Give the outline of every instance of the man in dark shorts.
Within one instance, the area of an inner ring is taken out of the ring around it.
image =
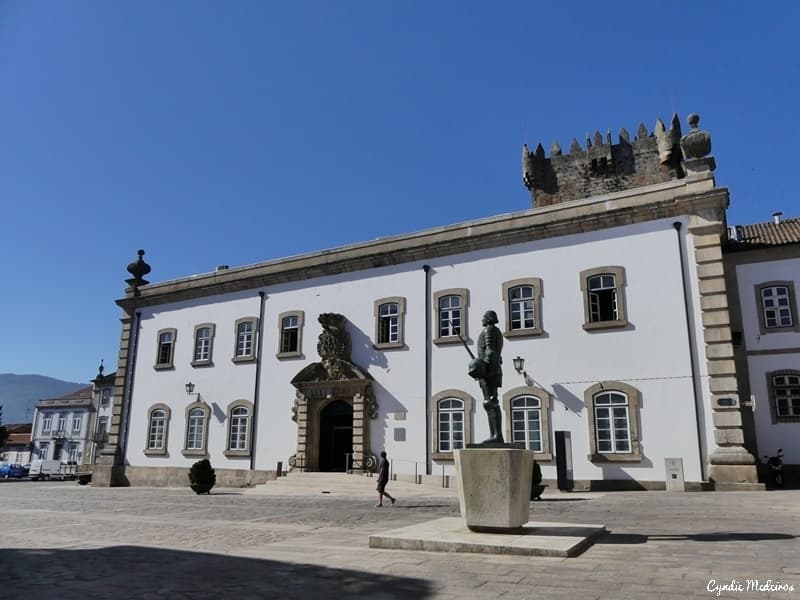
[[[385,451],[381,451],[381,459],[379,464],[377,489],[379,497],[379,501],[376,507],[383,507],[383,495],[390,499],[391,503],[394,504],[396,499],[386,492],[385,489],[389,479],[389,462]]]

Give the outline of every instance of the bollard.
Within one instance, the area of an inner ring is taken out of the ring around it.
[[[279,478],[282,476],[282,461],[278,461],[277,466],[276,473],[276,477]]]

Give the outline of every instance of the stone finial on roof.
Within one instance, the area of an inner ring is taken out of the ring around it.
[[[558,156],[562,155],[562,150],[557,140],[552,143],[550,150],[551,156]]]
[[[691,128],[689,133],[681,138],[681,148],[686,159],[696,159],[706,157],[711,151],[711,136],[707,131],[699,129],[700,115],[693,113],[688,116],[688,122]]]
[[[570,146],[570,151],[569,149],[570,154],[577,152],[581,152],[583,150],[582,149],[579,143],[576,138],[573,138],[573,139]]]
[[[630,135],[626,128],[622,128],[620,131],[619,136],[620,142],[624,141],[629,143],[630,141]]]
[[[640,124],[637,131],[637,139],[641,140],[647,138],[649,134],[647,128],[642,121]]]
[[[709,155],[711,151],[711,135],[698,127],[700,119],[699,115],[693,113],[688,116],[688,120],[691,130],[680,139],[680,145],[684,158],[682,165],[689,178],[707,177],[716,167],[714,157]]]
[[[603,138],[599,131],[600,130],[596,130],[594,134],[594,138],[593,142],[595,146],[602,146],[603,144]]]
[[[143,279],[143,276],[147,274],[151,271],[151,267],[143,260],[144,250],[140,249],[138,252],[138,259],[127,266],[127,270],[133,277],[125,281],[133,288],[145,285],[150,282]]]
[[[98,373],[97,377],[99,378],[103,376],[104,368],[103,361],[102,357],[98,369]]]

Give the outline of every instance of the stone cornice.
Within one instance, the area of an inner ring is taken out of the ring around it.
[[[391,237],[189,277],[126,290],[126,297],[116,301],[125,310],[263,287],[272,285],[423,260],[521,243],[686,215],[716,215],[711,221],[723,221],[724,211],[728,204],[727,188],[716,188],[706,182],[694,183],[684,179],[592,198],[518,212]]]

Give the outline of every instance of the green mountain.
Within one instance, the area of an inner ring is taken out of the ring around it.
[[[40,375],[30,375],[0,374],[0,404],[3,408],[2,417],[2,424],[31,422],[33,417],[33,410],[35,402],[41,399],[57,398],[81,388],[89,384],[64,381]]]

